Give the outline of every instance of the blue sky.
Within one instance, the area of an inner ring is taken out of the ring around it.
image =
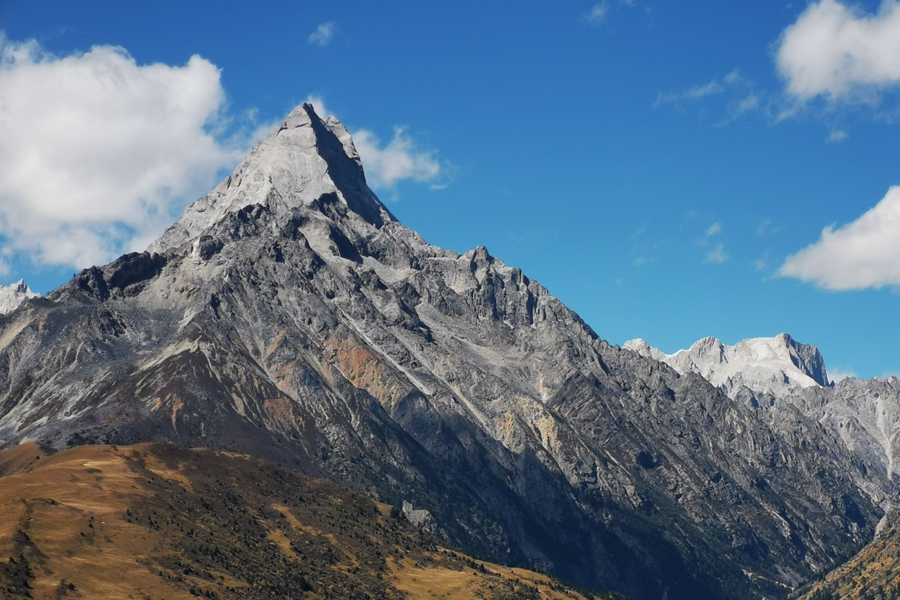
[[[890,192],[900,181],[900,9],[897,2],[656,2],[646,1],[482,3],[268,2],[262,10],[243,3],[179,2],[132,3],[0,0],[0,90],[0,268],[9,282],[23,278],[43,294],[67,280],[75,270],[146,244],[232,167],[263,132],[304,100],[314,99],[353,131],[373,185],[395,215],[432,243],[461,252],[478,245],[544,284],[613,344],[639,337],[669,353],[711,334],[727,343],[786,331],[800,341],[818,345],[830,370],[868,377],[900,372],[898,301],[900,285],[900,192]]]

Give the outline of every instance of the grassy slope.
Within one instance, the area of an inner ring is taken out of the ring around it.
[[[185,600],[198,597],[223,599],[348,598],[473,598],[496,599],[530,598],[581,599],[586,597],[544,576],[528,571],[480,562],[437,546],[434,539],[414,529],[393,509],[332,482],[314,479],[247,457],[152,444],[127,447],[83,446],[48,456],[31,443],[0,453],[0,596],[7,598],[59,598]]]

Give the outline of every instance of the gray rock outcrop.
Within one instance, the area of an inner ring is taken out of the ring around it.
[[[423,509],[417,509],[408,501],[404,500],[402,504],[402,511],[406,519],[414,526],[419,529],[428,533],[436,533],[436,525],[430,511]]]
[[[847,378],[828,388],[810,388],[786,399],[833,431],[846,446],[854,454],[870,469],[877,470],[881,476],[892,480],[900,474],[900,379],[895,376],[882,379],[878,378],[867,380]]]

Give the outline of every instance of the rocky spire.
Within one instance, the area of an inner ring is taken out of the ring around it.
[[[234,172],[205,197],[198,200],[188,207],[181,219],[149,246],[148,251],[161,253],[196,237],[227,214],[236,212],[250,205],[264,203],[274,214],[281,214],[294,207],[311,204],[323,196],[333,194],[362,219],[377,227],[395,219],[368,187],[359,155],[347,130],[335,117],[322,120],[308,102],[292,111],[281,125],[254,148]]]

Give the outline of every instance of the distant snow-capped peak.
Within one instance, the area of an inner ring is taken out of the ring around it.
[[[24,280],[21,280],[8,286],[4,285],[0,285],[0,314],[7,314],[14,310],[26,300],[30,298],[38,297],[41,295],[34,292],[25,284]]]
[[[624,348],[669,365],[681,374],[694,373],[699,374],[734,399],[745,394],[748,389],[754,397],[769,396],[779,399],[808,387],[830,385],[825,368],[824,360],[816,347],[796,342],[786,332],[774,337],[755,338],[743,340],[732,346],[725,345],[716,338],[710,337],[699,340],[688,349],[666,355],[640,338],[625,342]]]

